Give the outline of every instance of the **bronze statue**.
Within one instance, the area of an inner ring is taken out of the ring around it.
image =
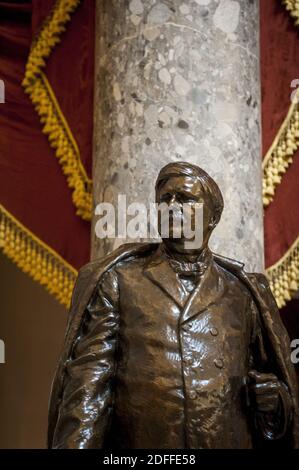
[[[282,324],[276,304],[264,274],[246,274],[241,263],[212,253],[208,246],[210,235],[219,221],[223,207],[222,195],[215,181],[199,167],[185,162],[169,163],[160,171],[156,184],[156,201],[193,203],[204,202],[203,243],[198,249],[185,250],[182,238],[163,239],[162,243],[137,243],[124,245],[104,258],[90,263],[81,269],[74,290],[69,322],[62,355],[53,384],[49,420],[49,446],[56,448],[198,448],[250,448],[268,446],[296,447],[298,440],[298,412],[296,380],[290,358],[289,338]]]

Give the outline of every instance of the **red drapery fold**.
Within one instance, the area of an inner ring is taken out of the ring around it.
[[[274,0],[260,1],[261,29],[261,71],[262,93],[262,122],[263,154],[265,155],[275,138],[288,112],[291,102],[291,93],[295,90],[290,86],[295,78],[299,79],[299,28],[295,26],[293,20],[281,1]],[[281,183],[277,186],[274,199],[265,210],[265,251],[266,267],[271,266],[282,258],[299,235],[299,187],[298,183],[299,169],[298,150],[293,158],[293,162],[282,177]]]
[[[42,125],[32,103],[21,85],[25,72],[25,67],[34,33],[38,33],[45,16],[54,5],[53,1],[42,1],[17,3],[0,2],[0,77],[5,83],[5,104],[1,104],[0,123],[0,203],[20,222],[59,254],[76,269],[88,261],[90,248],[90,223],[83,220],[77,215],[65,176],[46,135],[42,133]],[[47,63],[45,71],[63,114],[78,144],[82,162],[89,176],[91,171],[93,88],[94,2],[82,2],[73,14],[60,43],[56,45]]]

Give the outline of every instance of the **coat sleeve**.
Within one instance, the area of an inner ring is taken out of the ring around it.
[[[255,274],[250,276],[253,283],[256,300],[259,305],[259,327],[263,342],[267,351],[267,362],[265,365],[268,371],[276,375],[279,380],[281,385],[280,390],[280,419],[276,421],[277,427],[273,426],[271,417],[265,417],[260,421],[264,429],[263,435],[268,439],[278,439],[293,447],[298,447],[299,442],[298,423],[298,394],[296,377],[294,367],[291,361],[291,355],[290,340],[286,330],[282,322],[279,311],[268,282],[264,274]]]
[[[255,417],[256,425],[264,439],[269,440],[276,440],[284,437],[290,425],[292,417],[293,407],[291,395],[287,385],[283,380],[279,380],[277,372],[277,365],[271,361],[267,354],[265,342],[267,340],[265,337],[266,333],[262,327],[257,308],[253,300],[250,302],[250,308],[253,321],[252,348],[253,357],[252,358],[252,367],[259,372],[267,373],[273,375],[277,378],[279,386],[278,392],[279,394],[279,403],[275,412],[271,413],[264,413],[258,412]]]
[[[108,430],[113,404],[113,381],[115,370],[115,357],[119,322],[117,278],[115,272],[109,271],[102,276],[84,313],[84,320],[72,348],[72,352],[66,364],[62,395],[57,422],[54,433],[53,448],[102,448]]]

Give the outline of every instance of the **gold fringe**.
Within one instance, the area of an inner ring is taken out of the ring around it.
[[[282,0],[282,4],[284,5],[286,9],[294,20],[296,26],[299,26],[299,4],[298,0]]]
[[[73,288],[78,272],[57,253],[37,237],[1,205],[0,206],[0,247],[5,255],[11,260],[24,272],[30,275],[36,281],[45,287],[49,293],[53,295],[57,300],[67,308],[69,307]]]
[[[61,111],[52,89],[45,75],[41,72],[39,77],[36,78],[35,84],[30,93],[31,99],[40,118],[41,123],[44,125],[42,132],[47,135],[51,146],[56,150],[56,155],[62,168],[63,172],[66,176],[69,187],[73,189],[72,195],[72,199],[77,209],[76,213],[85,220],[91,220],[92,195],[91,194],[92,182],[88,177],[81,162],[79,150],[67,123]]]
[[[50,14],[46,19],[42,26],[41,30],[33,41],[26,67],[25,77],[23,81],[23,85],[25,88],[33,85],[36,78],[40,73],[41,71],[46,65],[45,59],[48,58],[53,49],[60,40],[60,35],[66,30],[65,25],[71,18],[70,14],[78,7],[80,0],[57,0]]]
[[[293,161],[293,156],[299,147],[299,90],[297,90],[295,94],[287,115],[274,140],[263,161],[263,203],[265,207],[273,200],[276,188],[281,182],[282,176],[287,170]]]
[[[45,60],[50,54],[55,45],[60,41],[60,35],[65,29],[65,23],[71,19],[70,14],[76,9],[81,0],[58,0],[55,4],[53,10],[45,22],[38,36],[33,42],[26,67],[25,77],[22,84],[26,92],[30,97],[40,118],[41,123],[44,124],[43,131],[48,137],[50,144],[55,150],[55,152],[63,171],[66,176],[69,187],[73,190],[72,195],[72,199],[74,204],[77,209],[76,213],[85,220],[91,220],[92,194],[92,181],[87,175],[84,167],[81,162],[79,149],[60,108],[54,93],[45,75],[42,71],[46,64]]]
[[[264,206],[268,206],[273,199],[276,188],[281,182],[282,176],[287,170],[293,161],[293,157],[299,146],[299,89],[295,94],[287,115],[263,161],[263,168],[264,172],[263,183],[263,200]],[[281,308],[286,305],[287,301],[291,300],[292,296],[299,288],[299,236],[282,258],[276,263],[266,270],[270,286],[279,308]],[[295,21],[295,25],[299,26],[299,0],[282,0],[282,3]]]
[[[267,269],[266,272],[269,280],[270,286],[279,308],[285,306],[287,301],[291,300],[292,294],[299,289],[299,236],[282,258],[276,263]]]

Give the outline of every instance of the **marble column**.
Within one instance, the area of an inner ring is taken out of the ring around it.
[[[97,0],[94,153],[94,204],[104,201],[116,204],[118,194],[126,194],[128,203],[154,201],[154,182],[160,168],[168,162],[184,160],[196,163],[214,177],[223,192],[225,207],[222,219],[211,240],[211,246],[215,252],[246,262],[246,270],[263,270],[263,216],[261,190],[260,97],[259,58],[259,6],[257,0]],[[96,240],[93,229],[92,259],[112,250],[119,244],[119,240]]]

